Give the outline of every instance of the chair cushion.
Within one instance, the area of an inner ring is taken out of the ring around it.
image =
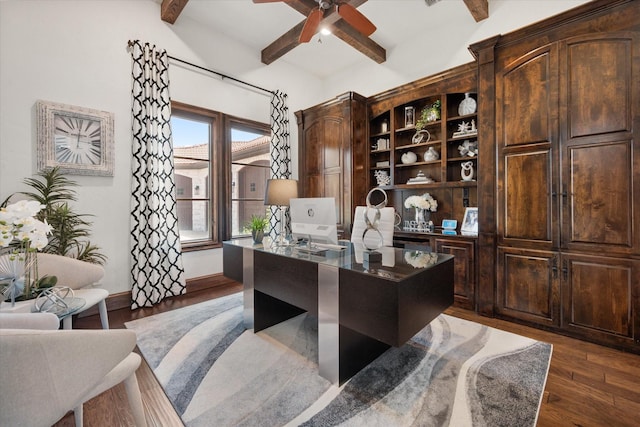
[[[129,356],[136,343],[135,333],[127,330],[77,330],[41,331],[9,329],[0,331],[0,367],[0,397],[0,426],[34,425],[52,425],[69,411],[88,398],[88,393],[98,387],[113,369]],[[126,362],[125,366],[131,366],[131,362]]]
[[[0,313],[0,329],[25,329],[48,330],[59,330],[60,322],[57,316],[52,313]]]
[[[82,261],[69,257],[44,253],[39,253],[37,257],[38,265],[38,272],[40,277],[45,275],[56,276],[58,280],[57,286],[66,286],[72,289],[76,289],[91,285],[99,281],[103,278],[105,272],[103,266]]]
[[[374,232],[368,232],[363,242],[363,234],[367,227],[364,218],[364,214],[366,211],[371,222],[373,222],[375,215],[375,209],[368,209],[363,206],[357,206],[355,210],[351,238],[352,243],[366,243],[368,247],[378,247],[380,236]],[[382,235],[383,239],[382,246],[393,246],[393,238],[395,218],[395,209],[391,207],[380,208],[381,217],[378,225],[378,229]]]

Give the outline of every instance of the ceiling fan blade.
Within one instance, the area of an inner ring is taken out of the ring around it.
[[[339,5],[337,10],[339,15],[348,23],[358,31],[364,35],[367,36],[371,35],[376,30],[376,26],[354,7],[347,3]]]
[[[324,13],[320,8],[315,9],[309,14],[299,37],[299,43],[305,43],[309,42],[314,35],[320,23],[323,18]]]
[[[278,2],[282,2],[286,0],[253,0],[253,3],[259,4],[260,3],[265,3]]]

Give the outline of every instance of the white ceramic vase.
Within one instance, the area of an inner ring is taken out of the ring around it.
[[[417,160],[417,156],[414,152],[410,151],[405,153],[401,156],[401,162],[404,164],[408,164],[415,163]]]
[[[471,98],[469,93],[465,93],[465,97],[463,101],[459,104],[458,113],[460,116],[472,114],[476,112],[477,104],[475,99]]]

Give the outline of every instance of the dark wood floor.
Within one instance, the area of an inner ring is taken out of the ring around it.
[[[482,317],[466,310],[451,308],[445,313],[550,343],[554,345],[551,365],[537,426],[640,426],[640,356],[626,353],[501,320]],[[119,385],[86,403],[84,407],[84,425],[88,427],[103,427],[134,426],[123,385]],[[183,425],[161,389],[148,365],[144,361],[137,373],[149,426],[169,427]],[[110,312],[110,324],[112,328],[123,328],[126,321],[186,306],[239,291],[240,285],[196,292],[177,298],[169,299],[155,307],[133,311],[127,309]],[[100,323],[97,315],[74,320],[74,328],[100,328]],[[68,414],[56,427],[74,426],[72,414]]]

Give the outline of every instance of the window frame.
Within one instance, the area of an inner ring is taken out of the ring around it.
[[[197,251],[218,248],[222,247],[222,242],[232,237],[232,165],[231,160],[232,156],[231,147],[232,140],[231,133],[231,128],[270,135],[271,131],[270,124],[230,115],[201,107],[171,100],[171,106],[172,110],[171,115],[188,119],[192,118],[200,121],[204,118],[209,119],[212,124],[209,145],[209,159],[211,171],[209,178],[210,198],[210,204],[209,239],[190,242],[181,242],[183,252]]]
[[[228,181],[226,187],[228,190],[226,193],[227,198],[225,202],[227,209],[225,216],[227,223],[226,237],[231,238],[233,233],[232,226],[232,204],[233,200],[232,195],[233,191],[232,186],[232,154],[230,149],[232,141],[231,132],[232,128],[238,130],[256,133],[263,133],[268,137],[271,133],[271,129],[270,124],[260,122],[235,116],[224,115],[224,124],[226,140],[225,146],[228,147],[228,160],[226,163],[228,166]],[[256,165],[249,165],[253,167],[260,167]],[[264,194],[261,199],[264,200]]]
[[[224,160],[225,144],[220,143],[222,133],[223,117],[221,113],[204,108],[176,101],[171,101],[171,116],[174,116],[201,121],[206,118],[211,126],[211,133],[209,143],[209,161],[210,165],[209,188],[210,217],[209,222],[208,239],[199,240],[191,242],[181,242],[183,252],[211,249],[221,247],[225,234],[221,223],[224,221],[224,210],[220,208],[219,200],[223,200],[224,187],[221,178],[224,174],[226,166]]]

